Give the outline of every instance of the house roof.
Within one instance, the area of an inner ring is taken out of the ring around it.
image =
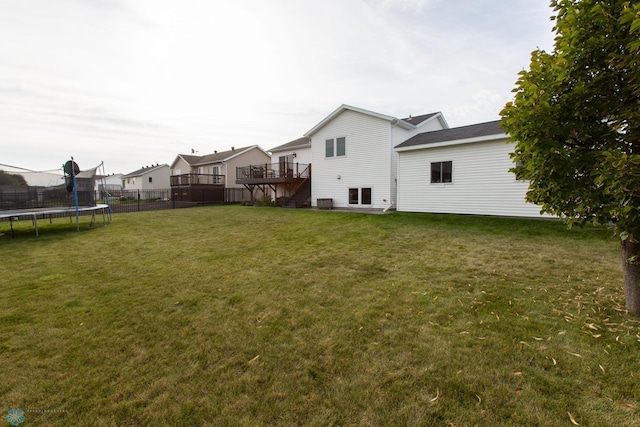
[[[500,136],[506,136],[505,131],[500,128],[500,120],[447,129],[426,132],[416,135],[400,144],[395,147],[397,149],[409,149],[434,144],[442,145],[445,143],[455,143],[472,142],[494,138]]]
[[[230,160],[232,158],[245,153],[256,148],[262,151],[267,155],[269,155],[257,145],[238,148],[234,148],[230,150],[208,154],[202,156],[198,156],[182,154],[178,154],[176,159],[181,158],[188,164],[191,166],[195,166],[208,164],[219,163]],[[171,166],[175,165],[175,159]]]
[[[393,125],[406,129],[414,129],[420,124],[436,117],[440,118],[444,126],[448,127],[440,112],[427,114],[408,118],[406,119],[400,119],[383,114],[374,112],[345,104],[343,104],[326,117],[309,131],[304,134],[305,137],[310,137],[341,113],[348,110],[375,117],[388,121]]]
[[[289,150],[297,148],[306,148],[310,147],[311,141],[310,137],[302,137],[295,140],[281,145],[274,148],[268,151],[277,152]]]
[[[143,167],[137,170],[124,175],[123,176],[123,177],[127,177],[140,176],[146,174],[164,167],[170,167],[166,164],[157,164],[154,166],[155,165]]]
[[[402,120],[416,126],[425,121],[436,116],[441,113],[435,112],[437,113],[432,113],[416,116],[410,116],[407,118],[403,118]]]

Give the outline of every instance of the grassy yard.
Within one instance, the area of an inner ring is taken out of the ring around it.
[[[7,223],[0,223],[0,298],[0,408],[3,421],[10,408],[22,408],[26,419],[22,425],[144,426],[149,425],[270,426],[472,426],[614,426],[640,426],[640,321],[625,314],[618,243],[607,229],[566,229],[560,222],[398,213],[386,215],[231,206],[114,215],[111,225],[89,229],[86,217],[79,233],[67,220],[42,221],[38,239],[28,221],[17,223],[13,240]]]

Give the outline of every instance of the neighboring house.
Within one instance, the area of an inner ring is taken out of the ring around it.
[[[199,156],[193,155],[179,154],[171,165],[171,188],[173,189],[174,199],[188,201],[231,201],[225,194],[225,189],[244,189],[243,185],[237,182],[236,172],[239,167],[250,165],[261,165],[265,166],[271,163],[271,156],[257,145],[247,147],[237,148],[232,147],[231,150]]]
[[[499,126],[499,120],[473,125],[428,132],[418,134],[396,146],[395,150],[398,156],[398,194],[397,207],[398,211],[532,217],[540,217],[540,206],[524,202],[529,182],[517,180],[515,175],[508,170],[515,165],[510,156],[515,144],[507,144],[508,137]]]
[[[96,183],[96,168],[86,170],[81,170],[75,177],[75,181],[80,205],[87,205],[92,206],[96,204],[95,191],[94,191]]]
[[[155,164],[157,165],[147,166],[122,176],[122,186],[123,190],[149,190],[168,189],[170,185],[170,178],[171,170],[168,164]]]
[[[367,209],[393,209],[396,201],[396,190],[397,166],[395,146],[421,132],[445,129],[449,126],[440,112],[401,119],[343,104],[304,135],[311,139],[312,178],[311,182],[312,206],[327,207],[327,201],[331,207]]]
[[[119,195],[123,188],[122,182],[123,174],[117,173],[119,174],[102,175],[96,176],[96,180],[95,189],[96,193],[100,195],[99,198],[103,197],[104,193],[111,195]]]

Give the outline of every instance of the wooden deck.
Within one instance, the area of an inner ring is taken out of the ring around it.
[[[277,163],[273,164],[264,164],[244,166],[236,168],[236,183],[245,185],[272,184],[289,183],[298,182],[310,177],[310,164],[304,164],[294,163],[284,164]]]

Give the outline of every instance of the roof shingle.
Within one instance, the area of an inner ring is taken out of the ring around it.
[[[502,135],[506,133],[499,126],[500,120],[489,122],[441,130],[426,132],[418,134],[396,146],[396,148],[400,148],[452,141],[494,135]]]
[[[411,116],[407,118],[401,119],[404,121],[416,126],[426,120],[438,114],[437,111],[436,113],[432,113],[421,115],[415,116]]]
[[[282,151],[293,148],[301,147],[306,145],[310,145],[311,139],[312,138],[306,137],[302,137],[297,139],[273,148],[274,149],[268,150],[272,152],[278,151]]]
[[[248,147],[235,148],[232,150],[230,150],[208,154],[202,156],[198,156],[181,154],[179,156],[187,162],[191,166],[202,164],[207,164],[221,162],[236,154],[240,153],[255,146],[246,146]]]

